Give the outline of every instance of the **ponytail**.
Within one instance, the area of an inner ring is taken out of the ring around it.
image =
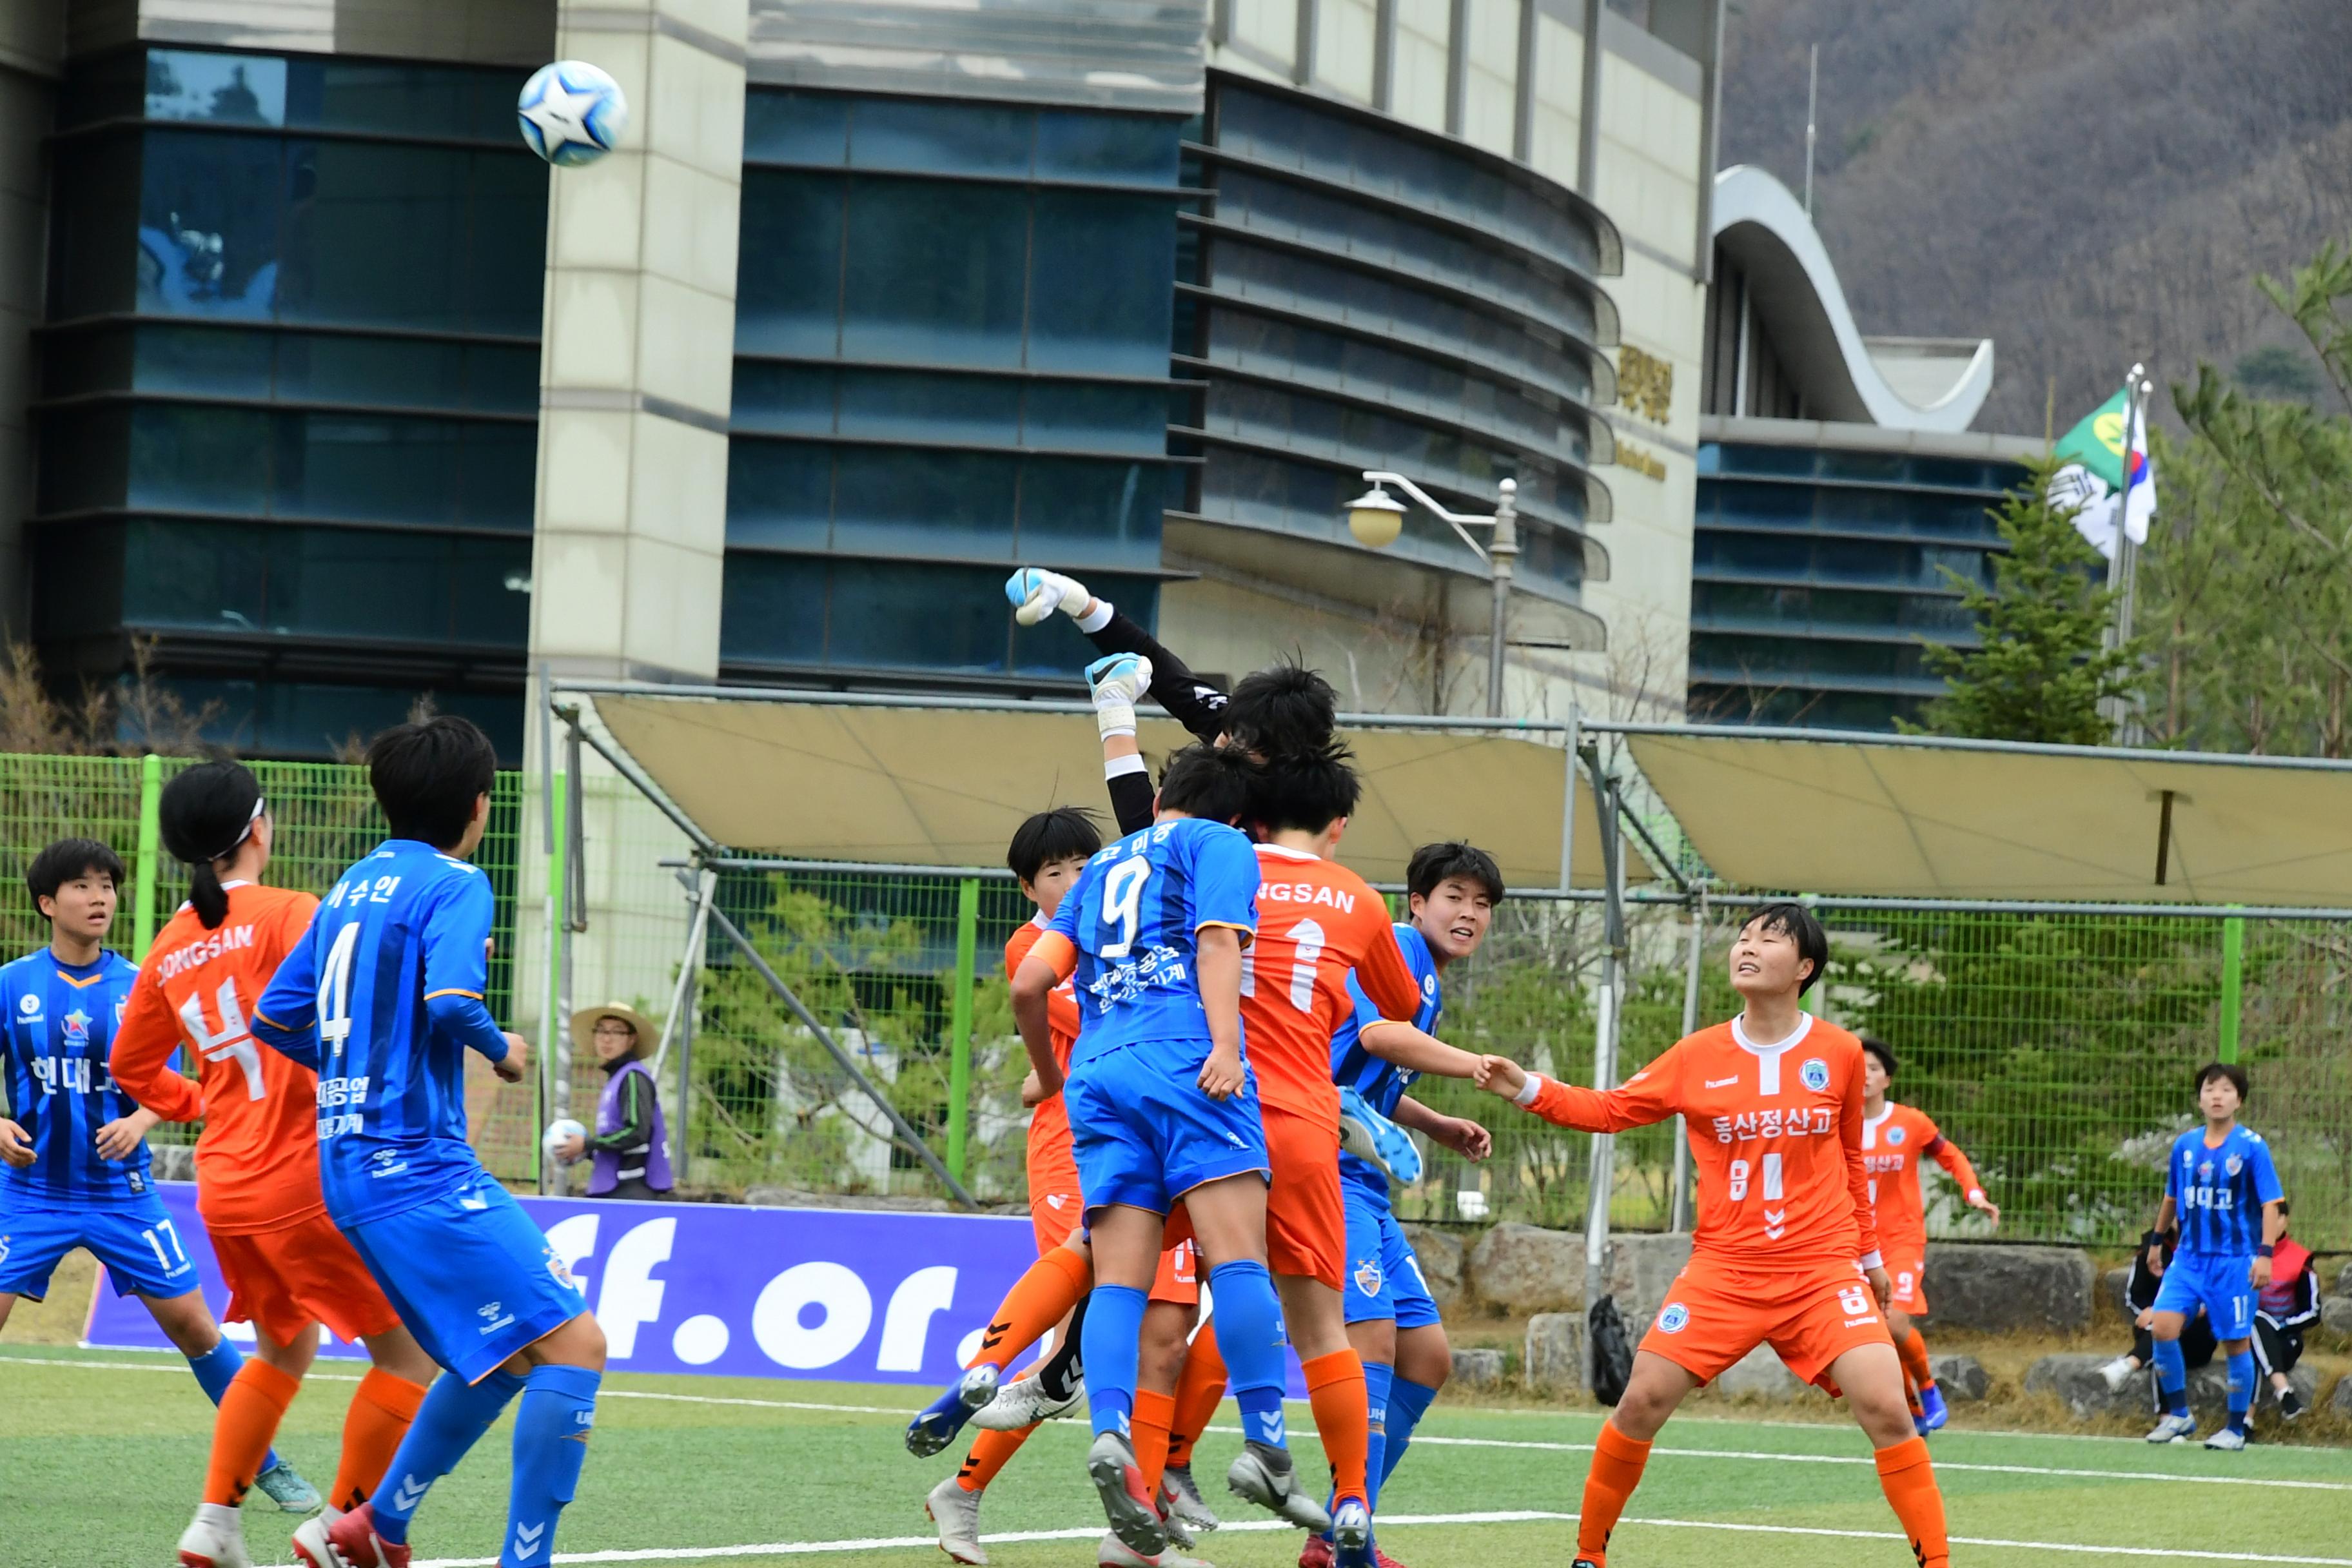
[[[229,900],[215,863],[232,855],[247,841],[266,808],[259,783],[248,769],[231,761],[203,763],[177,774],[162,792],[159,813],[161,835],[166,848],[191,869],[190,904],[206,930],[216,929],[226,920]]]

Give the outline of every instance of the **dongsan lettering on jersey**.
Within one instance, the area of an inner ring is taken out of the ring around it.
[[[167,980],[224,954],[252,946],[256,936],[255,928],[250,923],[222,928],[162,956],[157,962],[158,979]]]
[[[1343,912],[1354,912],[1356,896],[1349,890],[1301,881],[1297,882],[1264,882],[1258,891],[1258,897],[1264,901],[1286,903],[1297,908],[1318,906],[1330,907]]]

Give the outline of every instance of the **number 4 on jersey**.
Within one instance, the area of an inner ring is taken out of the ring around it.
[[[223,981],[215,995],[220,1016],[220,1027],[216,1032],[206,1026],[200,995],[191,994],[178,1010],[185,1036],[208,1061],[234,1058],[244,1075],[249,1101],[259,1101],[267,1096],[257,1044],[251,1037],[236,988],[234,977]]]

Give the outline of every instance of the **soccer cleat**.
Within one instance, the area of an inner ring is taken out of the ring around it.
[[[1406,1131],[1370,1107],[1355,1089],[1341,1088],[1340,1126],[1343,1150],[1378,1166],[1402,1184],[1410,1185],[1419,1182],[1423,1165],[1420,1152]]]
[[[1005,591],[1008,601],[1014,606],[1016,622],[1024,626],[1036,626],[1057,609],[1075,618],[1083,615],[1091,597],[1084,584],[1068,576],[1042,569],[1026,567],[1016,570],[1006,579]]]
[[[2229,1451],[2241,1451],[2247,1447],[2249,1440],[2246,1434],[2233,1427],[2224,1426],[2204,1439],[2203,1447],[2210,1450]]]
[[[1116,1534],[1105,1534],[1098,1548],[1097,1560],[1098,1568],[1213,1568],[1205,1561],[1190,1555],[1171,1546],[1154,1557],[1136,1552],[1118,1539]]]
[[[1331,1531],[1335,1568],[1373,1568],[1371,1554],[1372,1527],[1370,1511],[1360,1499],[1351,1497],[1339,1501],[1332,1510]]]
[[[1042,1375],[1031,1374],[999,1388],[992,1399],[971,1415],[971,1423],[985,1430],[1019,1431],[1046,1420],[1066,1416],[1079,1406],[1086,1396],[1082,1381],[1067,1398],[1056,1399],[1045,1388]]]
[[[331,1521],[324,1516],[314,1516],[299,1528],[291,1542],[296,1554],[308,1568],[409,1568],[412,1550],[408,1544],[383,1542],[374,1531],[372,1504],[363,1501],[359,1507]]]
[[[1129,1549],[1147,1558],[1158,1558],[1168,1547],[1167,1532],[1147,1490],[1130,1442],[1116,1432],[1097,1434],[1087,1455],[1087,1470],[1104,1506],[1112,1534]]]
[[[200,1505],[195,1517],[178,1543],[178,1562],[182,1568],[252,1568],[252,1561],[243,1539],[238,1511],[227,1505]]]
[[[1192,1548],[1196,1542],[1192,1531],[1181,1521],[1171,1514],[1166,1504],[1164,1489],[1156,1505],[1156,1510],[1168,1538],[1171,1550]]]
[[[920,1458],[934,1456],[950,1445],[976,1411],[990,1403],[997,1392],[1000,1371],[993,1363],[982,1363],[967,1369],[955,1383],[916,1415],[906,1429],[905,1443],[909,1453]]]
[[[2117,1392],[2139,1369],[2128,1356],[2119,1356],[2098,1369],[2098,1373],[2111,1392]]]
[[[313,1513],[320,1508],[323,1499],[315,1487],[281,1458],[278,1463],[259,1474],[256,1479],[256,1486],[272,1500],[282,1511],[299,1514]]]
[[[1920,1389],[1918,1393],[1921,1408],[1921,1414],[1916,1423],[1917,1429],[1922,1436],[1942,1427],[1948,1423],[1948,1410],[1939,1386],[1930,1385]]]
[[[1392,1558],[1375,1544],[1373,1553],[1376,1568],[1404,1568],[1404,1566]]]
[[[1591,1552],[1580,1552],[1573,1559],[1570,1568],[1606,1568],[1605,1554]]]
[[[1319,1534],[1333,1528],[1330,1516],[1300,1484],[1286,1450],[1246,1439],[1243,1451],[1227,1471],[1228,1487],[1234,1493],[1311,1532]]]
[[[2298,1393],[2292,1388],[2279,1391],[2277,1397],[2278,1409],[2282,1419],[2290,1422],[2299,1419],[2305,1412],[2305,1406]]]
[[[1322,1535],[1308,1535],[1302,1545],[1297,1561],[1297,1568],[1334,1568],[1334,1552],[1332,1542]]]
[[[1169,1516],[1181,1520],[1192,1530],[1202,1531],[1217,1530],[1222,1522],[1210,1508],[1200,1491],[1189,1465],[1167,1465],[1163,1471],[1162,1501]]]
[[[2186,1442],[2194,1436],[2197,1424],[2193,1415],[2188,1414],[2164,1415],[2145,1439],[2151,1444],[2162,1444]]]
[[[930,1491],[925,1501],[925,1511],[938,1527],[940,1549],[955,1563],[984,1566],[990,1560],[980,1542],[978,1526],[982,1492],[964,1490],[956,1476],[949,1476]]]

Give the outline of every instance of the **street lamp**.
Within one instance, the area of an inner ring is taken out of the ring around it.
[[[1516,481],[1508,478],[1499,480],[1497,510],[1492,516],[1465,515],[1449,510],[1403,474],[1367,469],[1362,476],[1373,488],[1347,504],[1347,516],[1350,533],[1358,542],[1376,550],[1388,547],[1399,537],[1407,508],[1382,487],[1392,484],[1451,526],[1465,545],[1489,567],[1492,588],[1487,703],[1489,717],[1502,717],[1507,603],[1518,550],[1516,521]],[[1492,528],[1491,544],[1483,548],[1468,531],[1472,525]]]

